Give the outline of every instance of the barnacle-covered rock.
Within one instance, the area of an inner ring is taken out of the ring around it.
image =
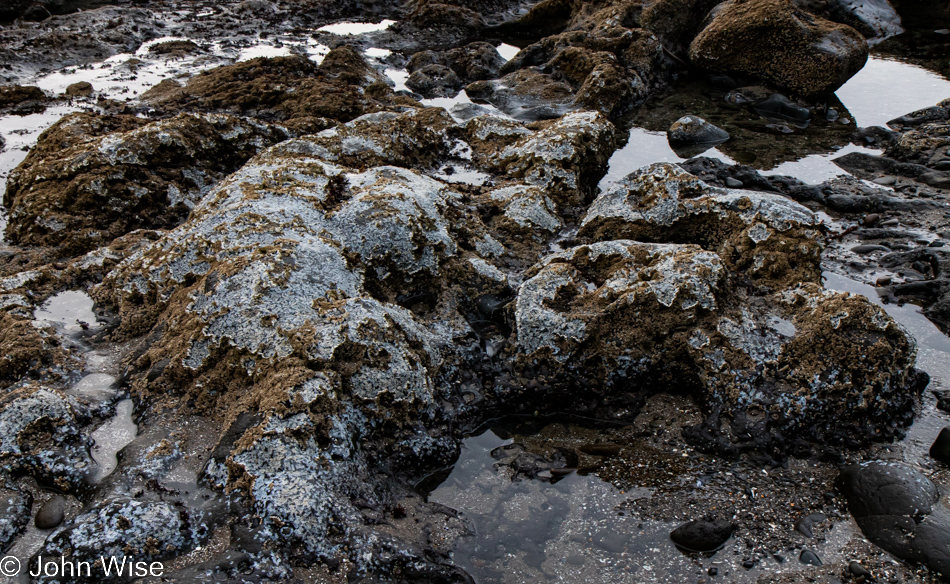
[[[819,282],[820,273],[819,220],[813,213],[797,203],[778,195],[744,190],[730,190],[711,187],[674,164],[658,163],[634,172],[598,196],[589,208],[582,222],[580,234],[593,240],[622,239],[671,243],[694,243],[718,254],[736,274],[754,281],[760,286],[775,290],[803,282]]]
[[[84,479],[95,464],[89,455],[90,441],[81,431],[83,413],[76,404],[57,391],[34,384],[26,384],[11,391],[0,405],[0,458],[6,468],[12,471],[31,474],[41,480],[48,481],[65,491],[75,489]]]

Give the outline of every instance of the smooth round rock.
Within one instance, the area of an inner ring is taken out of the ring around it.
[[[719,549],[729,540],[735,529],[735,525],[728,521],[722,520],[714,521],[692,521],[681,526],[672,531],[670,535],[672,541],[679,547],[687,551],[696,552],[711,552]]]
[[[946,464],[950,464],[950,425],[942,429],[937,438],[930,449],[930,456],[934,459]]]
[[[822,565],[820,558],[813,552],[809,550],[803,550],[799,557],[799,561],[803,564],[807,565],[818,566]]]
[[[36,527],[40,529],[52,529],[60,525],[64,521],[67,501],[62,495],[55,495],[44,503],[36,514],[34,522]]]

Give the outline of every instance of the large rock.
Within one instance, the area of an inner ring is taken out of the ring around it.
[[[938,487],[919,471],[905,464],[889,462],[869,462],[848,466],[842,469],[835,485],[847,498],[849,510],[868,539],[885,550],[905,560],[926,565],[931,570],[945,575],[950,574],[950,509],[941,497]]]
[[[175,226],[214,184],[263,148],[288,137],[285,130],[250,120],[222,115],[182,115],[150,124],[124,115],[116,119],[103,119],[90,114],[74,114],[63,119],[42,135],[36,148],[11,174],[3,201],[10,213],[6,236],[20,245],[62,246],[68,254],[83,253],[137,228],[166,228]]]
[[[863,67],[868,57],[868,46],[863,37],[852,28],[817,17],[796,8],[787,0],[728,0],[713,11],[708,25],[695,37],[690,46],[689,55],[693,64],[713,72],[751,76],[804,97],[818,97],[832,93]]]
[[[909,423],[916,388],[912,369],[916,346],[883,311],[862,297],[821,291],[816,284],[805,285],[738,303],[728,262],[696,245],[643,243],[617,239],[581,246],[545,258],[519,289],[515,307],[518,360],[529,378],[544,370],[547,385],[583,395],[586,390],[633,407],[653,391],[689,389],[701,397],[711,415],[704,426],[693,429],[688,436],[700,447],[733,452],[756,448],[794,449],[794,439],[852,446],[895,433],[894,426]]]

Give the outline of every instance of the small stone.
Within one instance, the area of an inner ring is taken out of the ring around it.
[[[870,213],[863,218],[862,223],[864,226],[871,227],[881,220],[881,215],[877,213]]]
[[[718,568],[714,566],[712,567],[711,567],[707,570],[707,574],[710,576],[714,576],[718,575]]]
[[[851,248],[851,251],[855,253],[860,255],[864,255],[872,253],[879,251],[890,252],[891,250],[885,246],[872,244],[862,244]]]
[[[809,550],[803,550],[801,554],[799,559],[801,563],[807,565],[818,566],[822,565],[820,558],[813,552]]]
[[[885,277],[878,278],[875,282],[875,286],[879,286],[878,287],[890,285],[893,279],[889,276],[883,276]]]
[[[864,577],[867,579],[871,579],[871,572],[857,561],[852,561],[849,565],[849,572],[856,577]]]
[[[728,521],[721,520],[713,521],[692,521],[677,528],[671,533],[670,537],[677,546],[687,551],[698,552],[710,552],[719,549],[728,541],[735,529],[735,525]]]
[[[687,115],[675,121],[667,131],[667,137],[670,144],[675,146],[712,145],[727,141],[731,137],[726,131],[694,115]]]
[[[827,517],[821,513],[813,513],[799,519],[796,525],[796,529],[806,537],[810,539],[814,537],[813,529],[815,524],[823,522],[827,520]]]
[[[934,459],[946,464],[950,464],[950,426],[948,426],[943,428],[930,449],[930,456]]]
[[[935,170],[945,171],[950,170],[950,160],[942,160],[933,165]]]
[[[40,529],[52,529],[60,525],[65,518],[66,498],[60,495],[55,495],[45,502],[36,514],[34,522],[36,527]]]
[[[725,178],[725,183],[728,188],[741,188],[745,185],[743,182],[737,179],[730,177]]]
[[[747,570],[751,569],[755,566],[756,562],[754,559],[747,559],[742,562],[742,566]]]
[[[889,186],[895,184],[897,180],[896,177],[890,176],[883,176],[873,180],[874,183],[880,185],[885,186]]]

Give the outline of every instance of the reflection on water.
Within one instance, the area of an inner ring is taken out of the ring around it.
[[[944,99],[950,98],[950,81],[922,67],[890,59],[872,56],[865,67],[835,93],[845,105],[860,127],[883,126],[890,120],[918,109],[932,106]]]

